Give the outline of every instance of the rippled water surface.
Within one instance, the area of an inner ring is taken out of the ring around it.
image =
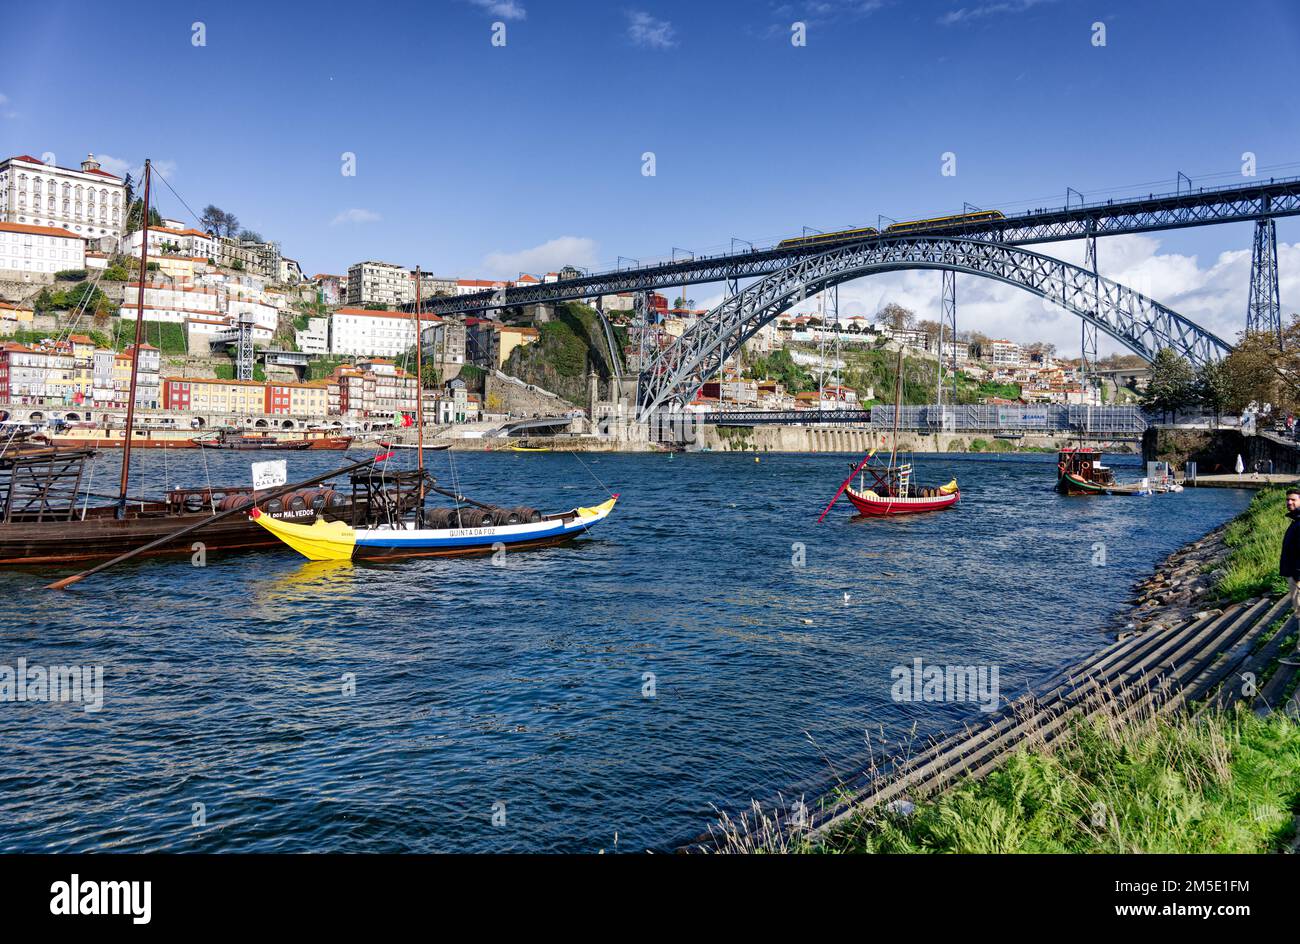
[[[70,704],[0,702],[0,850],[356,851],[631,850],[666,847],[704,831],[720,810],[817,789],[907,738],[980,717],[970,704],[896,703],[890,697],[891,667],[925,662],[998,665],[1002,696],[1104,644],[1104,629],[1135,581],[1166,554],[1245,508],[1248,493],[1211,489],[1147,498],[1065,499],[1053,493],[1053,456],[925,456],[916,461],[927,480],[961,479],[963,501],[947,513],[879,521],[855,520],[844,503],[820,526],[813,521],[846,472],[848,456],[716,454],[583,457],[514,453],[458,455],[455,482],[468,495],[557,511],[605,499],[605,486],[623,495],[614,515],[592,537],[569,547],[508,555],[503,568],[479,558],[361,565],[309,564],[288,550],[210,558],[202,569],[181,558],[122,566],[63,593],[40,590],[50,571],[0,571],[0,665],[101,665],[105,705],[95,714]],[[139,490],[206,481],[200,453],[142,453]],[[295,479],[342,464],[339,453],[286,454]],[[213,481],[247,480],[247,455],[206,456]],[[113,482],[115,457],[104,456],[96,473],[97,490]],[[429,460],[441,482],[453,481],[445,452]],[[1136,460],[1115,460],[1121,478],[1140,475]]]

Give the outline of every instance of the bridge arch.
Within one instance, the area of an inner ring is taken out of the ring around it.
[[[787,267],[757,281],[724,300],[643,368],[638,386],[638,416],[642,419],[670,403],[684,404],[751,335],[790,306],[826,288],[867,275],[907,269],[938,269],[976,275],[1016,286],[1051,301],[1086,320],[1150,362],[1160,349],[1168,346],[1197,366],[1223,357],[1231,348],[1226,342],[1153,299],[1081,267],[1018,247],[981,240],[933,237],[873,240],[851,244],[799,259]]]

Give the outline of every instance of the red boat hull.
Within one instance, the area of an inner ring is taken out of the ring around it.
[[[936,511],[948,508],[955,504],[960,498],[960,489],[948,495],[924,498],[920,497],[898,498],[881,497],[857,492],[850,488],[845,493],[859,513],[866,516],[888,516]]]

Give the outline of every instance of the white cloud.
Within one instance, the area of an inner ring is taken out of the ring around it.
[[[512,279],[525,272],[540,276],[549,271],[556,271],[567,264],[588,268],[595,263],[596,241],[584,237],[562,236],[537,246],[511,253],[505,252],[495,252],[486,256],[483,261],[484,275],[493,278]]]
[[[949,12],[938,19],[942,25],[951,25],[1001,14],[1014,14],[1024,12],[1032,8],[1056,0],[1000,0],[1000,2],[991,2],[972,7],[963,7]]]
[[[18,113],[7,107],[11,100],[4,94],[0,92],[0,117],[7,119],[18,118]]]
[[[351,208],[336,215],[331,222],[332,226],[347,224],[361,224],[378,222],[382,220],[380,213],[361,208]]]
[[[94,157],[101,165],[103,169],[123,178],[129,172],[138,189],[143,177],[143,163],[133,165],[130,161],[105,154],[99,154]],[[152,160],[152,167],[160,175],[170,181],[174,181],[178,168],[176,162],[172,160]]]
[[[468,0],[474,5],[500,18],[509,20],[526,18],[526,9],[514,0]]]
[[[657,19],[642,11],[629,11],[627,15],[629,20],[628,35],[632,42],[637,45],[652,48],[666,49],[676,46],[675,29],[669,21]]]

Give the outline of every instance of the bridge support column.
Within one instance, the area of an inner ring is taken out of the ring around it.
[[[1251,277],[1246,327],[1247,333],[1270,332],[1281,342],[1281,319],[1277,259],[1275,222],[1272,218],[1257,220],[1252,255]]]
[[[1098,334],[1096,324],[1085,318],[1081,323],[1081,352],[1083,380],[1084,387],[1098,384]],[[1092,312],[1095,316],[1100,310],[1100,283],[1097,259],[1095,234],[1090,232],[1085,243],[1085,261],[1084,268],[1092,272],[1093,278],[1093,303]]]
[[[946,269],[941,272],[942,286],[941,315],[938,352],[937,387],[936,403],[941,407],[943,402],[944,356],[944,339],[947,334],[949,349],[948,370],[952,387],[951,399],[954,406],[957,402],[957,339],[956,312],[957,308],[955,283],[956,271]]]

